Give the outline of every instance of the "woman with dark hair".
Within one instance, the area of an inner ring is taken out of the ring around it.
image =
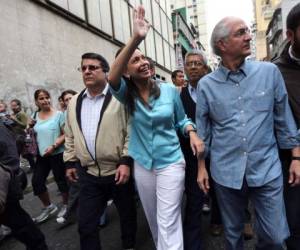
[[[178,128],[185,136],[189,136],[191,147],[194,153],[198,155],[204,150],[203,143],[197,136],[195,126],[186,116],[177,90],[172,84],[159,82],[152,80],[149,62],[137,47],[145,39],[149,26],[144,19],[145,10],[141,6],[134,11],[133,22],[133,36],[119,54],[112,65],[108,78],[113,95],[121,102],[127,106],[131,115],[131,126],[129,148],[129,155],[135,160],[134,167],[134,176],[140,197],[152,234],[157,250],[183,250],[183,243],[181,213],[181,203],[184,187],[185,163],[176,132]],[[129,79],[121,77],[127,75]]]
[[[39,151],[39,153],[37,157],[36,166],[33,173],[32,184],[34,194],[38,196],[42,202],[44,207],[41,214],[35,218],[36,223],[40,223],[48,219],[49,216],[53,214],[58,210],[57,206],[51,203],[48,191],[46,185],[46,180],[51,170],[53,171],[54,178],[61,193],[63,202],[63,206],[58,215],[60,217],[65,213],[68,196],[68,186],[65,177],[65,166],[63,161],[64,141],[64,133],[63,129],[64,125],[64,114],[60,111],[55,110],[52,106],[49,92],[44,89],[37,89],[34,94],[35,103],[38,108],[38,110],[33,116],[32,124],[35,132]]]

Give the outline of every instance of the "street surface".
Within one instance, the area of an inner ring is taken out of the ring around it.
[[[59,229],[54,217],[39,226],[45,235],[50,250],[79,250],[79,237],[77,231],[77,225],[74,224],[62,229]],[[102,243],[102,248],[105,250],[122,250],[121,244],[118,215],[114,205],[111,205],[108,209],[108,225],[100,231]],[[145,217],[140,202],[138,205],[138,228],[137,235],[136,250],[153,250],[155,249],[153,244]],[[209,215],[203,215],[203,228],[204,240],[207,250],[219,250],[224,249],[223,242],[223,237],[211,237],[208,230],[209,220]],[[23,207],[27,210],[32,217],[37,216],[41,210],[41,205],[37,198],[32,195],[32,193],[28,193],[22,203]],[[0,250],[25,250],[24,246],[12,238],[8,238],[0,243]],[[60,206],[61,200],[56,185],[52,183],[48,187],[53,201]],[[245,243],[245,250],[253,249],[254,240],[250,240]]]

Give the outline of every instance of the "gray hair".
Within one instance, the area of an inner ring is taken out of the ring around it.
[[[228,25],[228,21],[234,19],[232,18],[236,19],[236,17],[226,17],[217,23],[212,32],[210,43],[212,49],[215,55],[220,56],[220,51],[217,45],[217,43],[221,40],[226,39],[230,34],[230,28]]]
[[[207,60],[206,56],[203,51],[202,51],[198,49],[194,49],[191,51],[186,53],[185,58],[185,65],[188,57],[193,55],[197,55],[201,57],[202,57],[203,62],[206,66],[207,64]]]

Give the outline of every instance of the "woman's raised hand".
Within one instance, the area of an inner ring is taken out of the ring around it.
[[[143,40],[146,36],[149,29],[150,25],[145,19],[145,10],[143,6],[141,5],[136,9],[134,9],[133,14],[133,36],[136,38]]]

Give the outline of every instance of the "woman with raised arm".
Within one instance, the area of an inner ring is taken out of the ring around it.
[[[149,26],[144,18],[145,12],[143,7],[139,6],[133,15],[133,35],[118,55],[111,68],[108,78],[112,93],[118,100],[126,105],[131,115],[131,127],[129,147],[129,155],[134,158],[134,176],[140,197],[152,234],[157,250],[183,250],[183,244],[181,209],[181,204],[184,187],[185,163],[177,135],[175,130],[180,129],[183,134],[190,137],[190,141],[193,152],[198,155],[204,150],[203,142],[197,137],[195,126],[186,116],[178,92],[173,84],[157,82],[152,79],[148,61],[138,48],[139,44],[145,39]]]

